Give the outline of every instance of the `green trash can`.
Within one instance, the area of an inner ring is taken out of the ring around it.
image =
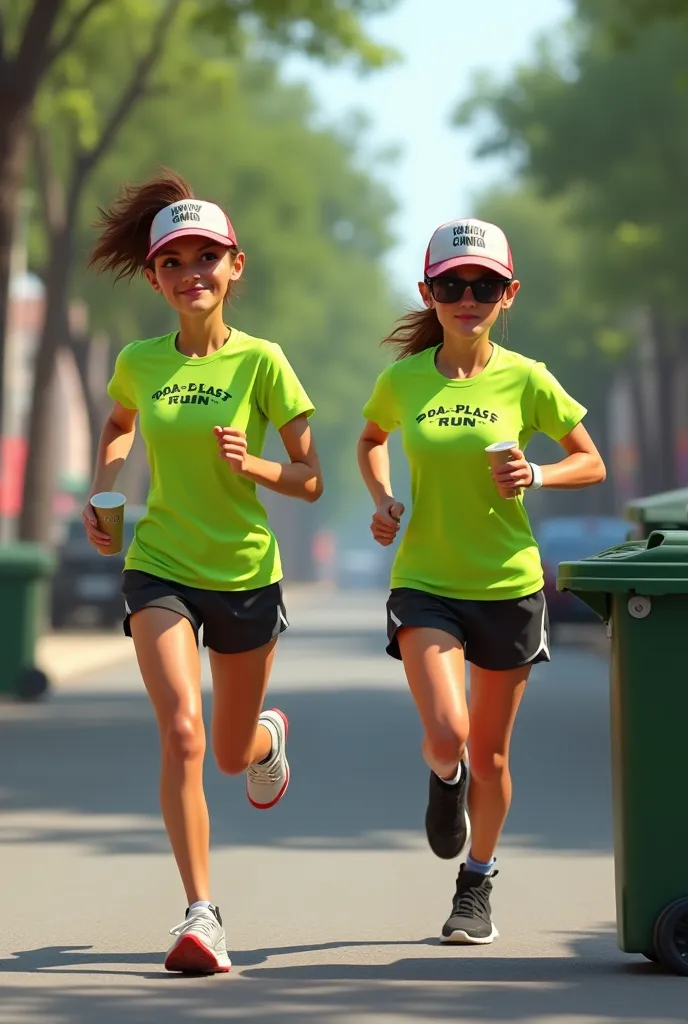
[[[638,538],[646,539],[655,530],[683,530],[688,529],[688,488],[684,488],[656,494],[646,497],[635,499],[627,504],[624,514],[626,519],[635,524],[635,533]]]
[[[2,653],[2,664],[0,668],[0,694],[13,696],[23,700],[36,700],[47,692],[49,685],[48,677],[35,664],[36,641],[43,622],[45,610],[45,583],[55,566],[52,556],[39,546],[27,543],[17,543],[0,548],[0,649]]]
[[[618,943],[622,951],[642,954],[676,973],[688,975],[688,808],[685,773],[688,751],[688,531],[655,531],[646,539],[630,542],[579,561],[559,565],[557,589],[571,591],[606,621],[611,642],[611,734],[617,922]]]

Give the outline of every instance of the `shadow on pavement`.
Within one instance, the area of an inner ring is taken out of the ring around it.
[[[298,952],[317,953],[356,947],[358,943],[334,942],[310,947],[289,947],[236,954],[237,968],[232,977],[184,978],[164,974],[160,969],[141,970],[138,966],[158,960],[160,954],[90,954],[81,948],[54,947],[20,953],[16,961],[2,961],[3,970],[50,973],[53,966],[61,976],[60,987],[4,985],[0,1022],[28,1021],[112,1024],[128,1017],[137,1022],[216,1020],[249,1020],[257,1024],[316,1022],[330,1024],[352,1019],[363,1022],[392,1019],[420,1022],[456,1021],[485,1022],[589,1021],[604,1024],[636,1021],[645,1024],[677,1024],[685,1019],[685,979],[667,977],[654,965],[623,957],[614,948],[613,933],[604,931],[571,939],[571,957],[501,957],[496,946],[484,950],[442,949],[443,955],[404,956],[387,964],[324,963],[301,966],[250,968],[251,962]],[[122,974],[149,980],[151,984],[114,988],[94,977],[86,986],[79,978],[85,972],[90,975]],[[380,947],[412,944],[403,943],[372,943]],[[70,986],[67,973],[76,975]]]
[[[372,688],[357,680],[350,688],[282,691],[274,698],[290,717],[290,758],[293,782],[285,800],[268,814],[254,812],[245,798],[243,781],[222,777],[208,757],[206,783],[213,824],[214,845],[284,845],[306,849],[394,849],[423,839],[422,832],[428,773],[419,753],[420,727],[406,689]],[[75,842],[88,844],[94,852],[123,853],[168,850],[157,807],[158,737],[146,696],[135,693],[90,693],[64,695],[39,708],[29,709],[0,722],[0,814],[21,812],[15,823],[4,819],[0,842]],[[519,717],[513,746],[514,804],[504,839],[544,850],[605,851],[611,849],[607,695],[604,663],[592,658],[579,669],[571,655],[561,655],[557,664],[535,674]],[[127,822],[108,825],[107,815],[125,816]],[[25,812],[47,813],[45,823]]]

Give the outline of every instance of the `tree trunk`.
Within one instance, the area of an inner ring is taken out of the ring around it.
[[[68,291],[74,256],[74,240],[79,206],[86,182],[115,141],[120,130],[137,102],[145,92],[151,72],[163,51],[166,39],[181,4],[181,0],[167,0],[154,26],[149,45],[136,65],[107,120],[97,141],[89,150],[74,154],[74,162],[66,189],[50,158],[50,148],[43,134],[37,133],[37,164],[50,236],[50,248],[46,281],[46,306],[45,321],[37,353],[32,397],[23,503],[19,526],[20,540],[50,543],[55,471],[55,463],[49,442],[53,434],[50,397],[52,393],[58,347],[69,340]],[[77,27],[103,0],[89,0],[72,21]],[[61,0],[49,0],[50,5],[59,7]]]
[[[16,216],[27,157],[29,133],[28,122],[28,111],[24,109],[6,122],[0,131],[0,435],[3,430],[5,409],[4,394],[6,335],[9,319],[9,287],[12,268],[13,242],[16,225]]]
[[[54,234],[51,240],[45,299],[45,319],[36,355],[28,438],[28,453],[25,474],[22,509],[19,522],[19,536],[21,540],[49,544],[52,538],[54,488],[56,477],[56,461],[51,441],[54,435],[53,424],[53,399],[55,377],[56,357],[59,346],[68,339],[67,295],[73,257],[71,230],[67,228]]]
[[[678,336],[678,351],[675,371],[672,384],[675,413],[675,430],[674,461],[677,487],[688,487],[688,325],[682,323]]]
[[[636,364],[633,375],[633,385],[635,394],[639,428],[638,432],[642,490],[644,496],[661,490],[660,444],[659,413],[657,382],[657,343],[650,325],[650,317],[639,338],[636,351]]]
[[[653,318],[653,332],[656,339],[655,369],[657,394],[658,444],[658,491],[670,490],[676,487],[675,449],[677,432],[677,411],[674,396],[673,382],[677,364],[673,334],[663,317],[656,312]]]
[[[75,364],[79,375],[89,426],[90,463],[94,466],[106,407],[103,401],[109,377],[110,363],[110,341],[104,336],[94,336],[88,332],[77,332],[72,330],[70,338],[70,347],[74,355]]]
[[[11,59],[6,52],[4,37],[0,42],[0,437],[4,426],[5,356],[9,306],[9,288],[12,265],[12,245],[16,223],[16,212],[28,157],[29,127],[33,105],[38,88],[57,51],[50,47],[54,25],[64,5],[64,0],[36,0],[25,18],[22,36]],[[75,19],[74,25],[81,23],[81,19]]]

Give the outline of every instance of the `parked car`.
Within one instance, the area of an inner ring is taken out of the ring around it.
[[[51,621],[54,629],[63,629],[72,627],[113,628],[123,620],[124,615],[121,582],[125,553],[133,538],[135,524],[144,512],[145,508],[127,505],[125,517],[123,552],[117,555],[103,556],[87,541],[80,513],[65,519],[62,539],[57,551],[58,565],[52,581],[51,606]]]
[[[569,592],[558,592],[555,586],[560,562],[579,560],[611,547],[624,543],[630,536],[630,524],[620,518],[600,516],[547,517],[535,526],[535,530],[544,570],[545,590],[551,621],[569,623],[597,621],[595,614],[581,601]]]

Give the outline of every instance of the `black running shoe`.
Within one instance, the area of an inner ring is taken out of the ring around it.
[[[492,878],[498,873],[494,871],[489,875],[468,871],[465,864],[461,864],[451,915],[442,929],[442,942],[461,944],[490,944],[499,934],[491,919],[490,897],[492,890]]]
[[[441,780],[434,772],[430,772],[429,797],[425,820],[427,839],[432,850],[438,858],[449,860],[458,857],[465,848],[470,838],[471,830],[467,807],[468,781],[469,771],[465,759],[462,763],[462,778],[458,783],[451,785]]]

